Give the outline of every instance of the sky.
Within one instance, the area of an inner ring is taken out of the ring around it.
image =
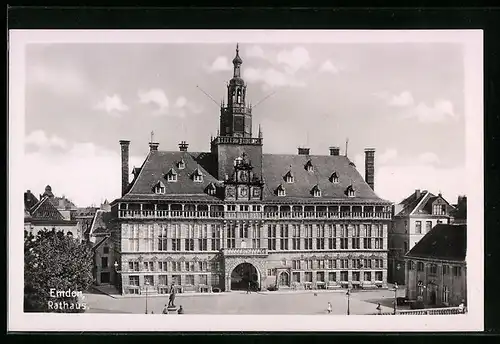
[[[364,177],[364,148],[376,148],[375,192],[384,199],[398,202],[417,189],[440,193],[451,203],[456,203],[457,196],[465,193],[464,55],[461,45],[455,43],[257,44],[240,44],[243,78],[248,83],[247,100],[254,104],[253,115],[254,136],[261,124],[264,137],[264,153],[296,154],[298,145],[310,147],[312,154],[329,154],[328,146],[339,146],[343,155],[348,141],[347,153]],[[84,43],[30,44],[26,47],[25,120],[25,163],[38,171],[25,178],[25,187],[37,195],[49,184],[57,196],[64,195],[81,207],[120,197],[121,186],[120,139],[130,140],[130,168],[141,165],[148,152],[152,130],[161,150],[177,150],[180,140],[188,141],[190,151],[209,151],[210,135],[216,136],[219,120],[219,104],[226,96],[226,83],[232,76],[231,61],[235,54],[235,44]]]

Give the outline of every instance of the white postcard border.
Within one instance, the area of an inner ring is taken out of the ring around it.
[[[483,249],[484,245],[483,172],[483,30],[315,30],[82,30],[11,30],[9,34],[9,186],[8,273],[8,331],[239,331],[433,331],[482,331],[484,324],[484,302]],[[97,314],[37,314],[23,313],[23,208],[24,180],[22,170],[28,168],[36,174],[36,166],[23,166],[24,145],[25,81],[25,45],[32,43],[236,43],[315,43],[417,43],[446,42],[462,44],[465,52],[465,61],[466,168],[467,176],[468,216],[469,234],[467,238],[467,263],[468,313],[464,315],[440,316],[383,316],[281,315],[186,315],[180,316]]]

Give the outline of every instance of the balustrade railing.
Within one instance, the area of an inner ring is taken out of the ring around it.
[[[430,308],[426,309],[404,310],[397,310],[396,313],[398,315],[444,315],[463,314],[466,312],[463,308],[457,307],[448,307],[444,308]],[[393,312],[383,312],[385,313],[380,313],[380,315],[393,315]]]
[[[124,218],[199,218],[226,219],[317,219],[391,219],[391,213],[387,212],[317,212],[311,211],[299,212],[295,211],[289,212],[262,212],[212,211],[193,211],[171,210],[119,210],[119,217]]]
[[[230,136],[226,137],[222,136],[223,137],[217,137],[211,142],[214,144],[250,144],[257,145],[262,144],[262,138],[239,137],[234,137]]]
[[[223,252],[225,256],[259,256],[267,255],[269,251],[265,248],[224,248]]]

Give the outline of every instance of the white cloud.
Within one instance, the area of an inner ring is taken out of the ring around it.
[[[119,148],[111,150],[96,146],[92,143],[76,143],[68,151],[61,154],[50,154],[46,152],[35,152],[26,154],[24,160],[25,166],[36,166],[36,173],[29,169],[25,170],[24,180],[26,181],[25,188],[30,190],[36,195],[42,193],[46,185],[51,185],[56,196],[64,195],[70,199],[78,206],[88,206],[92,204],[97,204],[106,197],[110,201],[121,196],[121,174],[120,170],[121,162]],[[129,164],[130,168],[141,165],[144,157],[131,156]]]
[[[35,130],[25,137],[25,145],[30,145],[35,146],[40,149],[49,149],[54,147],[59,148],[66,148],[66,141],[63,139],[54,135],[49,137],[43,130]]]
[[[455,202],[459,194],[466,194],[465,171],[465,167],[459,166],[448,168],[443,168],[435,166],[437,156],[433,153],[425,153],[413,158],[402,159],[391,159],[392,164],[384,163],[375,157],[376,164],[375,173],[375,191],[378,196],[387,200],[395,202],[401,201],[416,189],[427,190],[436,194],[441,191],[443,195],[449,202]],[[354,159],[357,169],[364,179],[364,156],[361,154],[357,154]]]
[[[419,103],[415,108],[408,116],[418,118],[421,122],[428,123],[433,123],[442,122],[449,118],[455,118],[456,116],[453,108],[453,104],[448,100],[439,100],[434,103],[435,104],[431,107],[423,103]]]
[[[197,113],[201,113],[203,109],[202,107],[192,102],[187,100],[184,96],[179,96],[181,97],[178,97],[175,103],[175,107],[182,111],[183,115],[180,117],[184,117],[185,114],[184,110],[197,114]]]
[[[226,56],[218,56],[208,68],[209,71],[213,72],[224,71],[228,71],[233,69],[233,65],[230,62]]]
[[[275,69],[271,68],[263,69],[252,68],[248,68],[243,71],[243,76],[246,81],[252,83],[263,83],[264,88],[273,88],[285,86],[300,87],[305,86],[305,83],[298,80],[292,76],[281,72]]]
[[[285,72],[292,74],[300,69],[305,68],[309,68],[311,61],[309,53],[305,48],[301,47],[297,47],[291,50],[286,50],[280,51],[277,55],[277,62],[281,64],[285,65]]]
[[[338,67],[333,64],[330,60],[327,60],[320,66],[319,71],[321,72],[325,72],[335,74],[339,72],[340,70]]]
[[[175,104],[175,107],[182,108],[186,106],[187,104],[187,99],[185,97],[181,96],[182,97],[178,97]]]
[[[443,99],[436,100],[432,106],[430,106],[423,102],[416,103],[412,95],[409,91],[404,91],[398,95],[391,95],[386,92],[380,92],[374,93],[375,96],[386,101],[389,106],[402,108],[400,115],[404,118],[415,118],[424,123],[437,123],[442,122],[450,118],[456,118],[456,114],[454,111],[453,103],[449,100]]]
[[[401,106],[401,107],[414,105],[414,102],[413,97],[411,93],[407,91],[403,91],[400,95],[393,95],[389,101],[389,105],[394,106]]]
[[[245,56],[250,57],[252,57],[265,58],[266,56],[263,50],[260,46],[256,45],[253,45],[246,49],[246,53]]]
[[[116,94],[115,94],[111,96],[107,96],[94,107],[97,108],[95,109],[104,111],[112,115],[119,115],[119,112],[124,112],[130,110],[128,106],[124,104],[120,96]]]
[[[28,85],[42,86],[58,95],[62,95],[66,96],[71,95],[79,95],[88,90],[87,83],[84,78],[77,70],[63,66],[53,67],[41,65],[34,65],[27,68],[26,79]]]
[[[439,162],[439,158],[435,153],[429,152],[424,153],[420,154],[417,160],[421,163],[424,164],[432,164],[437,163]]]
[[[398,157],[398,153],[396,149],[387,149],[384,153],[380,154],[376,159],[380,164],[385,164],[390,161],[395,159]]]
[[[139,91],[138,96],[139,96],[139,100],[141,104],[154,104],[158,106],[157,114],[162,114],[168,111],[169,105],[169,101],[163,90],[159,89],[151,89],[148,91]]]

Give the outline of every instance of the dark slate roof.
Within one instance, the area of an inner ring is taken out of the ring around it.
[[[262,158],[263,162],[262,171],[265,184],[263,196],[265,201],[276,202],[291,200],[300,200],[304,202],[317,202],[348,199],[353,202],[361,202],[372,201],[390,203],[378,197],[365,181],[350,160],[346,156],[290,155],[263,154]],[[211,183],[218,184],[215,167],[217,163],[212,154],[208,153],[171,151],[151,151],[143,163],[140,173],[133,181],[123,199],[135,200],[146,199],[156,200],[178,198],[189,198],[207,201],[217,201],[216,196],[211,196],[206,193],[207,186]],[[166,189],[165,195],[156,195],[152,189],[161,181],[165,185]],[[167,182],[165,175],[173,168],[177,174],[177,182]],[[198,169],[203,175],[203,183],[197,183],[193,181],[192,174]],[[287,196],[277,196],[276,189],[282,183]],[[285,176],[291,170],[295,183],[285,183]],[[316,184],[321,191],[321,197],[314,197],[312,191]],[[355,197],[348,197],[347,190],[350,185],[355,191]],[[176,163],[183,160],[185,164],[185,169],[179,169]],[[312,165],[312,172],[308,172],[305,167],[309,160]],[[338,175],[338,182],[333,183],[331,177],[334,172]]]
[[[291,199],[314,200],[320,201],[322,199],[353,199],[347,196],[347,188],[352,185],[355,190],[355,199],[369,201],[369,200],[382,201],[364,180],[357,170],[346,156],[292,155],[263,154],[263,175],[265,183],[264,196],[265,200]],[[277,196],[275,190],[282,183],[286,191],[286,197]],[[285,183],[285,176],[290,169],[294,178],[294,183]],[[317,185],[321,191],[321,197],[313,197],[312,190]],[[335,171],[338,177],[338,183],[333,183],[331,177]],[[308,172],[305,167],[309,160],[312,165],[312,172]]]
[[[413,193],[403,200],[400,204],[402,206],[402,210],[396,214],[394,215],[399,216],[406,216],[410,214],[417,206],[422,200],[425,197],[434,197],[434,195],[424,190],[424,192],[423,190],[418,198],[415,193]]]
[[[77,217],[83,217],[90,216],[94,216],[96,212],[99,208],[95,207],[84,207],[82,208],[78,208],[72,212],[72,216]]]
[[[398,213],[394,215],[399,216],[406,216],[412,213],[418,215],[432,215],[432,206],[435,201],[439,199],[443,200],[449,208],[449,213],[455,208],[447,202],[442,196],[441,194],[437,195],[437,196],[425,190],[421,192],[421,196],[417,198],[414,192],[399,204],[403,206],[403,209]]]
[[[25,210],[27,210],[29,212],[39,201],[33,193],[29,190],[28,191],[24,193],[24,202]]]
[[[466,244],[467,232],[466,234],[467,225],[438,224],[429,231],[406,255],[407,257],[422,258],[432,258],[440,260],[445,260],[464,261],[466,256]]]
[[[217,179],[206,170],[202,164],[201,153],[175,151],[171,152],[163,151],[151,151],[148,155],[143,165],[139,174],[132,183],[127,194],[122,198],[126,199],[133,195],[154,195],[153,187],[160,181],[164,182],[166,190],[165,194],[169,196],[174,195],[199,195],[204,198],[215,199],[215,196],[210,196],[206,194],[205,189],[211,183],[218,183]],[[177,172],[177,182],[167,182],[166,175],[172,168]],[[203,176],[203,182],[193,182],[192,175],[198,167]],[[180,170],[177,166],[177,163],[182,160],[185,162],[185,168]]]
[[[58,221],[65,220],[61,213],[57,210],[49,200],[49,197],[43,197],[38,203],[34,205],[30,211],[31,216],[33,219],[46,220],[53,220]]]
[[[108,233],[110,228],[112,217],[112,213],[110,212],[106,212],[102,210],[97,210],[93,219],[90,231],[91,234],[95,236],[103,235]]]

